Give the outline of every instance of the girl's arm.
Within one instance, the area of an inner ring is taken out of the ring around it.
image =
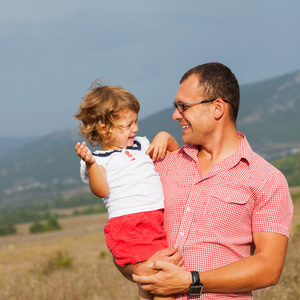
[[[146,152],[146,154],[149,154],[153,161],[154,160],[162,158],[168,153],[176,150],[179,149],[179,145],[173,136],[167,132],[163,131],[157,134],[154,138],[152,142]]]
[[[89,148],[87,147],[85,142],[81,143],[83,144],[78,143],[76,144],[75,149],[75,150],[77,154],[82,160],[86,162],[86,167],[89,177],[89,184],[92,192],[97,196],[101,198],[105,198],[109,193],[109,185],[107,181],[105,168],[102,166],[97,164],[96,161]]]

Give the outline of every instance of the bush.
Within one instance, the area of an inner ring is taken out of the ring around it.
[[[53,230],[57,230],[61,229],[61,227],[56,218],[54,217],[50,217],[48,220],[48,226],[51,228],[53,228]]]
[[[72,215],[75,216],[80,215],[84,215],[95,214],[102,213],[107,211],[105,206],[103,205],[100,206],[95,208],[94,207],[90,207],[80,211],[76,210],[74,211]]]
[[[63,252],[62,251],[58,251],[54,256],[49,258],[49,259],[45,264],[43,268],[42,273],[46,275],[58,269],[66,268],[70,268],[72,266],[73,260],[69,255],[69,254],[67,251]]]
[[[42,224],[38,221],[36,221],[30,228],[30,233],[36,233],[43,232],[44,230],[44,225]]]
[[[38,221],[35,222],[30,228],[30,233],[38,233],[50,231],[56,230],[60,230],[62,228],[55,217],[51,217],[47,220],[49,221],[45,224],[43,224]]]
[[[0,227],[0,236],[6,235],[15,234],[17,231],[16,226],[15,228],[15,224],[11,223],[9,223],[9,224],[1,226]]]

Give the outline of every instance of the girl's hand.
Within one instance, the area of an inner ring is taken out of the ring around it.
[[[88,147],[87,147],[85,142],[82,142],[80,145],[79,141],[75,146],[75,150],[78,156],[84,161],[88,164],[91,165],[95,163],[96,162],[94,156],[93,157],[92,153]]]
[[[176,150],[179,149],[179,145],[177,142],[174,137],[167,132],[162,131],[157,134],[154,138],[152,142],[146,152],[147,156],[149,154],[153,161],[157,159],[161,159],[162,158],[168,153]]]
[[[153,162],[154,160],[163,158],[167,153],[168,142],[169,136],[170,135],[165,132],[159,132],[154,138],[152,142],[149,146],[146,152],[146,154],[150,156],[152,158]]]

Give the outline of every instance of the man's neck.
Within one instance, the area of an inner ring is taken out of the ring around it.
[[[201,169],[202,176],[212,169],[216,165],[236,152],[240,144],[240,139],[236,130],[228,132],[227,133],[223,132],[220,134],[215,133],[215,134],[207,144],[202,146],[202,145],[197,148],[199,149],[198,156],[198,162]]]

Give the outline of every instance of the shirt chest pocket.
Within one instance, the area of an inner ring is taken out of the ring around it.
[[[236,233],[236,229],[239,228],[239,231],[246,230],[248,231],[251,230],[251,212],[249,206],[249,201],[250,197],[248,191],[240,190],[228,187],[224,188],[225,187],[218,189],[212,189],[208,196],[203,208],[202,213],[202,220],[206,225],[209,230],[215,232],[222,235],[227,235],[232,233]]]

